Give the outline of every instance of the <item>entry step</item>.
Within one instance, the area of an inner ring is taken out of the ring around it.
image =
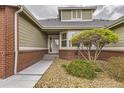
[[[55,54],[45,54],[43,58],[43,60],[54,60],[54,59],[59,57],[59,55]]]

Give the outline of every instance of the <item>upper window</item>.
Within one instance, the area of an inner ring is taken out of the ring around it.
[[[83,10],[82,13],[82,19],[85,20],[91,20],[92,18],[92,11],[90,10]]]
[[[61,20],[71,20],[71,10],[63,10],[65,11],[61,11]]]
[[[81,20],[82,19],[82,15],[81,10],[73,10],[72,13],[72,20]]]
[[[89,9],[90,10],[86,9],[82,10],[84,9],[71,9],[73,10],[69,9],[71,10],[62,10],[61,13],[61,20],[64,21],[87,21],[92,20],[92,17],[93,11]]]

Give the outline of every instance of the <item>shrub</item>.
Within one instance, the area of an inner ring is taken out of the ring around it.
[[[106,70],[106,71],[110,76],[111,77],[119,81],[124,81],[124,57],[113,57],[108,60],[105,70]]]
[[[95,67],[95,71],[98,72],[102,72],[104,71],[100,68],[96,66]]]
[[[64,68],[66,68],[67,65],[65,64],[60,65]]]
[[[84,60],[75,60],[73,61],[69,64],[65,66],[64,64],[63,66],[69,74],[74,75],[72,76],[83,77],[89,79],[93,79],[97,76],[94,66],[91,62],[87,62]]]

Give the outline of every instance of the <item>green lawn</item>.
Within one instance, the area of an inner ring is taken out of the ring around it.
[[[77,87],[82,88],[104,88],[102,87],[109,88],[117,88],[124,87],[124,84],[114,80],[115,79],[111,79],[105,72],[99,72],[97,78],[96,78],[92,80],[88,80],[84,78],[81,78],[77,77],[67,74],[67,73],[63,67],[62,68],[62,64],[67,64],[71,62],[71,61],[64,60],[60,59],[56,59],[55,61],[46,72],[42,77],[36,84],[34,87],[37,88],[79,88]]]

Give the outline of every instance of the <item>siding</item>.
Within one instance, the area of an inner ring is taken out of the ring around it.
[[[32,21],[31,21],[27,18],[23,17],[25,16],[19,15],[19,47],[36,47],[47,48],[47,36],[42,32],[33,24],[32,25]]]
[[[119,34],[119,42],[115,44],[111,44],[108,46],[115,47],[124,47],[124,24],[122,24],[120,25],[115,27],[111,29],[113,31]]]

